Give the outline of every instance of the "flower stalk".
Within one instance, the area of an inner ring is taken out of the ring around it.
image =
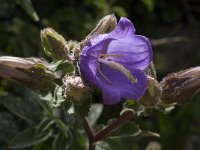
[[[89,141],[89,150],[95,150],[95,143],[101,140],[111,133],[114,129],[115,130],[122,125],[129,121],[130,121],[133,116],[133,112],[132,111],[128,111],[124,113],[117,119],[117,120],[110,124],[106,127],[95,134],[89,124],[86,118],[83,119],[83,126],[88,137]]]

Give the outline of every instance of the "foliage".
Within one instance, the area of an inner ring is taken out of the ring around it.
[[[84,107],[80,104],[74,105],[69,101],[64,101],[61,95],[61,75],[72,73],[75,69],[72,64],[60,61],[55,61],[51,58],[47,58],[43,51],[40,36],[40,30],[46,27],[51,27],[61,34],[67,41],[72,39],[81,40],[89,33],[99,19],[108,14],[115,13],[118,17],[125,16],[134,21],[138,33],[151,37],[154,48],[154,60],[159,80],[168,73],[191,67],[199,64],[200,57],[199,46],[199,10],[200,4],[198,0],[184,1],[176,1],[171,0],[167,1],[151,0],[133,1],[129,0],[125,2],[117,0],[103,0],[97,1],[93,0],[75,1],[32,0],[0,0],[0,55],[8,55],[22,57],[43,57],[52,62],[49,67],[50,70],[58,72],[58,78],[54,80],[55,86],[51,92],[45,91],[41,91],[39,98],[35,92],[5,79],[0,78],[0,149],[27,149],[40,150],[47,149],[51,150],[56,149],[60,150],[67,149],[74,150],[78,149],[82,150],[87,149],[88,141],[77,118],[82,117],[89,112],[89,118],[92,125],[96,130],[101,129],[105,124],[109,124],[108,119],[118,117],[122,108],[131,109],[135,112],[135,122],[125,124],[113,132],[106,138],[98,142],[96,149],[120,149],[125,148],[122,142],[130,149],[145,149],[146,145],[151,141],[158,141],[164,150],[188,149],[199,150],[200,132],[199,109],[200,103],[198,94],[193,98],[191,102],[175,109],[170,113],[163,115],[160,111],[166,112],[165,108],[150,109],[152,108],[145,109],[136,103],[128,101],[122,106],[122,103],[112,106],[103,106],[102,110],[89,108],[91,101],[84,101],[89,105],[84,105]],[[174,37],[179,37],[178,41],[174,41],[162,44],[157,38]],[[93,90],[93,103],[98,102],[101,97],[96,89]],[[160,138],[155,137],[151,132],[143,132],[147,130],[154,131],[160,133]],[[73,115],[73,111],[79,112],[82,116]],[[96,113],[96,117],[91,115]],[[143,138],[145,136],[151,138]],[[139,140],[142,136],[143,140]]]

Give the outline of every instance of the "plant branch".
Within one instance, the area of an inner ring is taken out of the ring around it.
[[[92,141],[93,143],[94,138],[94,134],[92,129],[89,124],[86,118],[86,116],[83,120],[83,126],[85,130],[88,137],[89,141]]]
[[[83,126],[85,130],[89,140],[89,150],[95,150],[94,138],[94,134],[91,127],[90,126],[86,118],[86,116],[83,120]]]
[[[125,113],[120,116],[117,120],[106,127],[102,130],[100,131],[96,134],[95,134],[94,138],[94,142],[96,142],[107,136],[109,134],[114,130],[123,124],[131,120],[132,116],[133,116],[133,112],[131,111],[129,111]]]
[[[123,124],[127,122],[132,118],[133,114],[133,112],[132,111],[128,111],[126,112],[119,117],[116,121],[110,124],[106,127],[97,133],[95,135],[86,118],[86,116],[83,120],[83,126],[88,137],[89,141],[89,150],[95,150],[95,142],[96,142],[107,136],[109,134],[114,130],[116,129]]]

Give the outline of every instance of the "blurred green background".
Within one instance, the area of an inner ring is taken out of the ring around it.
[[[133,22],[136,29],[136,33],[144,35],[150,38],[153,45],[155,65],[159,81],[169,73],[178,71],[200,65],[200,0],[107,0],[32,0],[32,5],[30,0],[0,0],[0,56],[7,55],[21,57],[43,57],[48,60],[43,52],[40,39],[40,30],[46,27],[51,27],[61,34],[67,40],[82,40],[95,26],[99,19],[108,14],[114,13],[119,18],[123,16],[127,17]],[[145,149],[146,145],[151,141],[158,141],[162,146],[162,150],[200,150],[200,95],[198,94],[188,103],[182,106],[176,107],[170,114],[164,115],[159,112],[155,112],[149,117],[139,119],[141,128],[148,129],[152,131],[160,133],[161,138],[143,139],[139,142],[140,149]],[[0,149],[6,148],[6,143],[17,133],[37,122],[40,118],[32,116],[32,120],[26,121],[19,119],[20,115],[15,113],[9,103],[3,103],[3,97],[13,97],[13,102],[19,98],[26,100],[30,99],[29,90],[20,85],[2,78],[0,78]],[[30,100],[31,106],[33,102],[34,106],[38,111],[42,111],[38,104]],[[32,108],[29,113],[36,110]],[[28,102],[24,107],[29,106]]]

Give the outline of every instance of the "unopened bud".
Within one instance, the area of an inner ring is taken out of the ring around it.
[[[47,70],[46,66],[47,64],[44,60],[36,58],[23,58],[6,56],[2,56],[1,58],[0,56],[0,76],[8,78],[16,81],[30,88],[35,90],[40,89],[48,89],[52,83],[52,81],[55,77],[53,73]]]
[[[152,107],[157,104],[157,103],[159,99],[161,94],[161,90],[159,85],[157,81],[158,80],[156,80],[153,78],[149,76],[148,77],[148,88],[143,96],[139,102],[141,104],[147,107]]]
[[[83,103],[88,94],[89,90],[89,86],[88,88],[83,82],[81,78],[77,76],[66,76],[63,80],[63,97],[67,99],[69,99],[73,101],[78,104],[79,104]]]
[[[110,14],[112,15],[107,15],[100,20],[96,26],[85,39],[81,42],[80,49],[82,49],[88,41],[92,38],[97,35],[106,33],[110,32],[114,30],[117,24],[117,19],[114,14]]]
[[[69,53],[67,48],[65,39],[59,34],[54,30],[51,28],[46,28],[42,30],[41,31],[41,39],[44,50],[47,55],[53,58],[58,60],[65,59],[69,59]]]
[[[161,100],[165,103],[172,103],[176,102],[178,104],[182,104],[189,101],[192,96],[200,89],[200,67],[194,67],[196,68],[192,68],[185,70],[181,71],[177,73],[172,73],[167,76],[161,81],[160,85],[162,89],[162,93]]]
[[[102,34],[108,32],[110,32],[115,29],[117,22],[117,20],[114,14],[110,14],[112,15],[108,15],[102,18],[98,23],[95,29],[90,33],[96,32],[98,34]]]

